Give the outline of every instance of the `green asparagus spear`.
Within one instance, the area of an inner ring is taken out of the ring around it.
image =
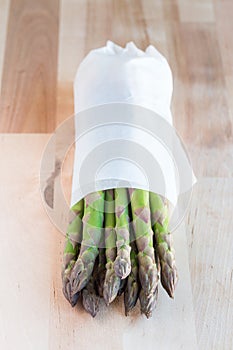
[[[81,242],[82,238],[82,220],[84,208],[84,204],[83,199],[76,204],[76,205],[72,207],[72,210],[75,211],[76,216],[75,217],[71,223],[69,224],[66,235],[66,239],[63,256],[63,270],[65,270],[68,266],[71,260],[73,260],[77,255],[78,244]]]
[[[151,294],[148,296],[146,296],[144,291],[145,290],[141,289],[139,296],[140,303],[141,313],[146,315],[147,318],[150,318],[152,315],[152,313],[156,306],[158,295],[158,288],[156,288],[153,294]],[[160,265],[159,261],[158,256],[155,249],[154,250],[156,264],[158,271],[158,276],[160,273]],[[153,235],[153,244],[155,244],[155,238]]]
[[[146,295],[144,290],[142,289],[141,288],[139,296],[141,311],[141,313],[145,314],[147,318],[150,318],[152,316],[152,312],[155,308],[157,300],[158,294],[158,288],[156,288],[152,294]]]
[[[121,280],[116,274],[114,268],[114,262],[116,258],[117,253],[116,244],[115,218],[115,216],[114,190],[106,190],[105,213],[105,240],[106,252],[105,250],[106,258],[106,273],[105,277],[103,294],[105,301],[107,305],[113,301],[116,297],[118,292]]]
[[[64,295],[71,305],[73,307],[76,305],[80,294],[79,292],[73,295],[71,290],[70,279],[71,272],[73,267],[75,263],[75,260],[71,260],[68,266],[62,273],[62,287],[63,293]]]
[[[87,195],[84,200],[83,232],[83,238],[79,255],[77,260],[73,268],[70,279],[71,287],[73,295],[80,291],[85,287],[89,280],[91,276],[95,262],[96,258],[98,255],[99,251],[98,247],[100,246],[103,232],[104,202],[104,191],[99,191]]]
[[[138,251],[139,271],[139,277],[142,288],[146,297],[155,294],[158,287],[158,283],[159,277],[154,254],[153,241],[153,232],[151,228],[150,210],[149,201],[149,192],[144,190],[136,189],[129,189],[131,204],[134,230],[136,238],[136,243]]]
[[[130,253],[131,248],[129,244],[130,239],[129,228],[128,204],[128,194],[126,188],[119,188],[114,190],[115,196],[115,204],[116,224],[116,228],[117,240],[116,244],[117,248],[117,256],[114,263],[114,268],[117,275],[122,279],[126,278],[129,274],[131,270]]]
[[[94,318],[98,312],[99,310],[99,302],[100,298],[97,293],[96,279],[98,272],[98,267],[96,263],[95,265],[92,276],[87,284],[82,290],[82,303],[86,311]]]
[[[63,256],[62,277],[63,293],[66,298],[74,307],[77,302],[79,293],[72,295],[71,291],[70,278],[73,267],[77,258],[80,246],[80,243],[82,239],[82,222],[81,220],[83,215],[84,205],[83,199],[76,204],[72,207],[72,211],[74,211],[76,215],[73,221],[69,224],[66,235],[66,239]]]
[[[161,267],[161,282],[164,288],[167,292],[170,297],[173,298],[174,294],[175,287],[178,280],[178,276],[175,261],[175,253],[173,248],[172,235],[169,231],[168,225],[169,223],[168,206],[168,202],[159,195],[150,192],[150,204],[152,221],[152,225],[155,236],[156,251],[158,255],[160,261]]]
[[[131,241],[131,251],[130,255],[131,259],[131,267],[132,265],[131,271],[127,279],[126,289],[125,290],[124,295],[125,315],[128,316],[129,312],[133,309],[136,304],[139,294],[140,288],[140,284],[138,274],[138,269],[137,250],[135,241]]]

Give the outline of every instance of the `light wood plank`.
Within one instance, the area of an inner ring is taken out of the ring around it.
[[[147,44],[151,44],[153,45],[166,57],[168,56],[167,43],[166,35],[166,31],[164,19],[164,15],[163,0],[159,0],[157,1],[153,1],[141,2],[142,8],[143,17],[145,18],[146,31],[148,36],[149,43]]]
[[[103,0],[90,2],[69,0],[62,0],[60,9],[58,72],[57,112],[57,125],[73,113],[73,83],[76,71],[81,61],[90,50],[105,45],[108,39],[115,41],[119,44],[124,45],[129,41],[134,40],[140,48],[145,48],[150,43],[155,43],[162,52],[166,53],[166,43],[165,30],[163,24],[163,9],[161,0],[157,3],[153,2],[142,3],[135,1],[135,5],[133,11],[133,17],[131,14],[132,6],[128,3],[121,1],[107,1]],[[141,20],[141,13],[145,19]]]
[[[204,177],[227,177],[229,178],[233,176],[233,145],[229,142],[228,146],[222,148],[217,146],[209,149],[205,147],[194,146],[189,143],[186,148],[188,150],[189,156],[191,160],[192,166],[195,171],[196,176],[200,179]]]
[[[0,92],[1,90],[2,75],[3,63],[5,49],[5,45],[7,26],[8,16],[9,10],[9,6],[10,0],[0,0]]]
[[[232,211],[233,203],[233,179],[213,179],[207,178],[202,180],[196,185],[191,205],[190,212],[187,218],[187,225],[190,265],[193,290],[193,297],[196,320],[196,326],[198,338],[198,349],[204,350],[233,349],[233,335],[232,331],[233,325],[233,253],[233,237],[232,233],[233,221]]]
[[[139,48],[144,49],[150,44],[150,40],[147,28],[147,19],[144,14],[144,7],[142,1],[133,1],[133,4],[131,1],[117,0],[113,0],[113,8],[111,13],[111,17],[112,23],[111,30],[107,36],[111,35],[111,40],[116,41],[119,45],[123,46],[130,41],[134,41]]]
[[[228,105],[230,109],[231,118],[233,121],[233,101],[232,97],[233,85],[233,35],[232,37],[233,27],[232,17],[233,9],[233,2],[224,0],[223,2],[214,2],[216,14],[216,28],[217,36],[223,68],[224,76],[225,83],[227,88],[227,93]]]
[[[0,349],[13,349],[22,348],[26,350],[33,349],[38,350],[47,349],[49,334],[48,320],[50,305],[51,268],[53,259],[51,254],[54,238],[52,233],[53,227],[43,209],[38,188],[40,160],[45,144],[48,139],[48,135],[11,135],[1,135],[0,142],[1,174],[0,219],[0,260],[1,272],[0,295]]]
[[[56,126],[58,127],[61,123],[74,114],[74,102],[73,85],[73,81],[58,81],[57,90],[56,104],[57,108],[56,119]]]
[[[169,52],[171,65],[174,73],[174,93],[173,106],[175,121],[177,128],[183,137],[185,142],[207,148],[228,146],[231,136],[232,121],[229,112],[226,94],[226,88],[223,73],[223,68],[215,28],[211,25],[201,24],[197,26],[196,24],[177,24],[171,23],[168,33],[170,36],[170,47]]]
[[[171,21],[169,21],[169,14],[174,5],[170,6],[166,3],[165,19],[167,24],[168,59],[172,69],[174,78],[174,86],[172,106],[174,120],[176,128],[184,141],[190,153],[191,158],[193,162],[195,171],[198,176],[232,176],[232,148],[233,144],[232,129],[232,116],[229,101],[229,90],[226,84],[222,57],[220,54],[220,47],[217,38],[216,29],[213,24],[198,24],[188,23],[182,24],[178,23],[176,17]]]
[[[107,0],[101,0],[99,1],[92,1],[88,2],[86,22],[87,22],[86,31],[86,43],[85,50],[87,54],[91,49],[105,45],[106,41],[110,39],[120,45],[125,46],[126,43],[130,41],[135,41],[140,48],[145,49],[149,43],[149,38],[147,30],[146,19],[143,13],[143,7],[141,1],[133,1],[115,0],[105,1]]]
[[[58,35],[58,12],[59,0],[43,0],[39,1],[23,0],[12,0],[9,12],[9,18],[4,62],[2,80],[2,94],[0,107],[1,119],[0,132],[51,132],[54,128],[56,116],[56,94]]]
[[[209,23],[213,23],[215,22],[215,18],[214,5],[212,0],[194,0],[190,1],[184,0],[178,0],[178,4],[180,21],[182,22]]]
[[[232,126],[232,122],[227,101],[226,87],[223,72],[223,67],[218,44],[215,27],[210,25],[202,24],[198,26],[194,24],[185,24],[181,26],[181,39],[184,43],[182,52],[186,61],[186,76],[183,82],[183,87],[186,93],[186,98],[183,102],[186,110],[186,115],[181,116],[177,116],[181,122],[178,128],[180,131],[185,133],[185,140],[201,147],[205,147],[209,149],[216,147],[226,148],[232,140],[231,130]]]
[[[59,52],[59,69],[58,80],[64,82],[69,81],[73,81],[78,65],[86,54],[92,49],[105,45],[107,40],[111,39],[119,44],[125,45],[129,40],[136,40],[139,46],[145,47],[149,42],[145,19],[141,20],[142,7],[140,2],[135,1],[133,8],[130,3],[122,0],[118,1],[110,0],[88,1],[62,0],[60,10]],[[131,13],[133,9],[133,16]]]
[[[83,58],[85,53],[86,35],[87,2],[80,0],[60,0],[59,25],[59,41],[58,64],[58,82],[73,82],[77,67]]]

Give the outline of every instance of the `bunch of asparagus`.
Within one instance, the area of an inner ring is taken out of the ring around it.
[[[99,309],[99,299],[103,298],[108,306],[119,295],[124,294],[125,315],[128,315],[139,299],[141,311],[149,319],[157,302],[159,277],[170,298],[174,298],[174,290],[178,279],[174,251],[172,244],[172,234],[168,231],[169,215],[168,202],[159,195],[139,189],[118,188],[92,193],[72,207],[75,217],[68,227],[64,252],[62,275],[63,293],[72,306],[75,306],[80,295],[85,310],[95,317]]]

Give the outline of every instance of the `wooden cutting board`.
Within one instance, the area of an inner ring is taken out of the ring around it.
[[[82,309],[81,302],[73,310],[62,295],[60,272],[64,236],[51,222],[51,216],[46,213],[43,206],[43,194],[40,190],[39,181],[40,165],[45,146],[49,139],[49,135],[29,135],[4,135],[0,136],[1,182],[0,213],[1,236],[0,253],[0,265],[2,269],[2,282],[0,286],[0,327],[1,331],[0,344],[2,349],[15,349],[19,343],[25,349],[81,349],[86,349],[94,345],[94,349],[123,349],[133,345],[137,350],[143,346],[150,350],[156,347],[163,349],[196,349],[196,333],[198,340],[210,347],[218,342],[220,348],[224,345],[228,350],[232,340],[229,325],[231,324],[232,308],[231,270],[232,266],[232,236],[229,231],[232,226],[232,217],[231,213],[233,193],[232,179],[202,179],[196,187],[190,212],[187,219],[189,229],[187,238],[184,225],[179,228],[175,235],[175,242],[180,280],[177,287],[175,300],[170,300],[160,287],[157,308],[152,319],[148,320],[141,316],[138,307],[131,317],[125,318],[122,299],[116,302],[108,308],[102,303],[99,314],[94,320]],[[68,161],[63,167],[62,185],[67,196],[69,191],[72,168]],[[207,329],[212,322],[221,323],[221,332],[217,335]],[[52,152],[48,170],[48,178],[53,171],[55,161]],[[56,178],[54,200],[60,201],[56,194]],[[190,273],[188,263],[189,253]]]

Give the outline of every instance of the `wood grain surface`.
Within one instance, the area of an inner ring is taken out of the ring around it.
[[[167,57],[173,71],[174,87],[172,106],[175,125],[186,145],[199,181],[195,188],[186,223],[194,311],[198,346],[199,350],[233,350],[233,237],[232,233],[233,183],[233,35],[233,2],[229,0],[145,0],[0,0],[0,133],[1,156],[5,159],[4,167],[0,174],[1,188],[0,234],[1,246],[1,261],[3,280],[0,290],[1,300],[7,294],[6,303],[0,303],[0,337],[4,345],[13,333],[16,339],[24,338],[27,349],[73,349],[78,347],[77,333],[68,327],[72,324],[77,324],[76,314],[71,310],[65,312],[56,269],[60,262],[63,238],[49,221],[39,203],[38,176],[41,154],[51,131],[73,113],[73,80],[78,65],[89,50],[105,44],[109,38],[122,46],[132,40],[143,50],[152,43]],[[30,133],[27,143],[23,142],[17,133]],[[34,226],[38,226],[41,236],[34,233]],[[68,183],[64,179],[67,196],[69,192]],[[53,158],[50,171],[54,170],[55,162]],[[30,203],[33,198],[37,202],[35,206]],[[61,318],[64,328],[59,327]],[[37,339],[37,345],[30,342]],[[37,136],[32,133],[44,133]]]
[[[57,74],[58,32],[58,16],[59,4],[58,0],[42,0],[38,1],[24,0],[11,0],[10,5],[3,64],[0,109],[2,124],[1,122],[0,131],[5,132],[52,132],[56,124],[56,96]]]
[[[2,73],[3,68],[3,64],[5,48],[6,34],[8,17],[9,9],[9,1],[7,0],[1,0],[0,3],[0,90],[1,92]]]
[[[188,237],[191,277],[193,288],[193,298],[199,349],[233,349],[233,337],[231,329],[233,322],[233,256],[232,252],[233,246],[233,237],[232,232],[233,218],[232,214],[233,202],[233,178],[206,178],[199,180],[198,184],[195,188],[190,212],[187,217]]]

